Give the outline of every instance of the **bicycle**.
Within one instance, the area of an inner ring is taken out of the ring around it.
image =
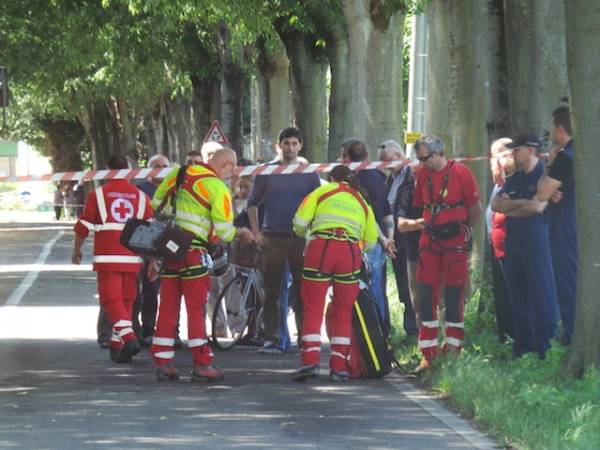
[[[234,278],[228,281],[219,294],[212,316],[212,345],[219,350],[229,350],[235,346],[246,333],[254,337],[257,337],[262,314],[261,290],[261,276],[257,268],[253,268],[255,264],[241,265],[230,263],[230,267],[235,270]]]

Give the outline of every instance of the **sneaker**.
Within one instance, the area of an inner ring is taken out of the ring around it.
[[[114,359],[115,363],[126,363],[130,362],[133,356],[140,352],[141,348],[139,343],[135,339],[131,339],[125,343],[121,349],[116,355]]]
[[[347,372],[343,371],[335,372],[337,371],[331,371],[330,374],[330,380],[333,382],[345,382],[349,380],[349,375]]]
[[[191,382],[200,381],[207,381],[211,382],[218,381],[224,379],[224,372],[220,370],[214,366],[210,365],[198,365],[200,364],[194,366],[194,368],[191,372]]]
[[[157,366],[156,373],[156,378],[158,382],[167,381],[174,381],[179,379],[179,375],[177,369],[169,364],[165,365]]]
[[[319,365],[303,365],[296,370],[293,375],[293,380],[299,382],[303,382],[310,378],[314,378],[318,377],[320,369]]]
[[[262,347],[258,349],[258,353],[263,354],[281,354],[284,352],[272,341],[265,341],[265,342]]]

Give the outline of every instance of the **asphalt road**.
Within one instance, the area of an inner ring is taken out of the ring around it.
[[[241,347],[216,355],[217,363],[225,370],[226,378],[221,384],[190,383],[186,375],[192,361],[186,350],[178,350],[176,358],[183,379],[172,383],[156,383],[150,354],[145,349],[129,366],[110,363],[107,351],[99,349],[95,341],[95,320],[98,310],[95,295],[95,277],[88,266],[76,267],[69,264],[72,236],[69,225],[35,224],[0,224],[0,417],[0,449],[35,449],[246,449],[460,449],[495,448],[494,443],[396,373],[382,380],[362,380],[333,385],[326,377],[302,385],[290,381],[290,373],[298,364],[298,354],[274,356],[258,355],[254,349]],[[84,249],[88,265],[92,246],[88,244]],[[325,354],[322,370],[327,373]]]

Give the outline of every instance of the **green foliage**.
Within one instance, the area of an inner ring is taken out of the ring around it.
[[[582,379],[565,379],[560,376],[561,366],[568,350],[555,342],[544,361],[531,354],[514,361],[510,345],[500,343],[497,336],[492,297],[489,283],[475,275],[472,282],[474,289],[465,306],[465,325],[466,337],[464,350],[458,355],[438,358],[423,380],[433,388],[448,397],[451,404],[487,427],[503,441],[503,445],[535,450],[580,449],[584,450],[600,448],[600,372],[594,369],[587,372]],[[418,350],[413,346],[397,346],[397,355],[402,363],[414,368],[419,360]],[[401,312],[398,306],[392,317],[395,329],[401,329]],[[388,292],[392,308],[397,297],[390,282],[390,272],[388,272]],[[398,343],[397,335],[392,341]]]

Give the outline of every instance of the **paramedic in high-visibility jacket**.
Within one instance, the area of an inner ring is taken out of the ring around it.
[[[119,238],[127,220],[132,217],[148,220],[152,215],[149,197],[124,178],[109,181],[88,194],[83,213],[74,226],[75,236],[72,260],[73,264],[80,264],[82,256],[81,246],[91,230],[95,231],[94,240],[93,268],[97,273],[99,301],[112,325],[112,336],[110,342],[110,358],[119,363],[129,362],[133,356],[141,350],[132,328],[132,307],[137,295],[137,276],[142,266],[142,259],[120,244]],[[107,164],[110,170],[128,169],[129,165],[127,160],[123,155],[115,154],[110,157]]]
[[[151,348],[152,355],[157,367],[156,375],[158,381],[179,379],[177,371],[173,366],[175,334],[179,316],[181,295],[185,298],[188,322],[188,347],[192,354],[193,366],[191,380],[217,381],[223,378],[223,371],[212,365],[213,354],[208,344],[205,323],[205,307],[210,286],[209,268],[206,262],[208,242],[217,240],[226,241],[232,240],[236,233],[233,223],[233,214],[230,191],[222,179],[232,175],[237,162],[236,153],[230,149],[221,149],[214,152],[207,164],[196,164],[187,166],[183,182],[176,195],[176,212],[175,221],[181,228],[194,234],[195,238],[184,260],[179,262],[166,262],[161,272],[160,301],[157,321]],[[166,197],[174,193],[178,168],[168,174],[158,187],[152,200],[152,206],[156,209]],[[156,275],[156,264],[151,264],[149,276],[152,280]]]
[[[304,199],[293,219],[293,229],[296,234],[303,237],[308,234],[308,245],[305,253],[301,289],[301,297],[304,309],[301,356],[302,364],[294,374],[293,379],[300,382],[318,376],[321,345],[321,329],[326,292],[329,286],[333,285],[330,373],[331,380],[344,381],[348,379],[346,361],[351,341],[351,329],[352,309],[359,292],[359,277],[361,270],[362,260],[359,242],[363,241],[366,250],[373,248],[378,238],[378,230],[373,211],[361,193],[358,181],[347,167],[341,165],[334,168],[330,174],[331,182],[316,189]]]

